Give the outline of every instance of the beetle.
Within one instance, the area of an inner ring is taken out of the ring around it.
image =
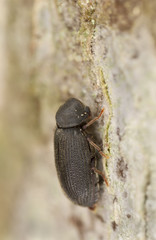
[[[84,105],[81,101],[75,98],[69,98],[58,110],[56,114],[56,122],[57,126],[55,131],[54,140],[55,163],[58,176],[61,186],[65,193],[68,198],[74,203],[78,205],[86,207],[93,208],[96,204],[99,199],[99,190],[98,181],[99,179],[96,174],[97,173],[103,177],[107,185],[109,185],[104,175],[100,170],[96,169],[96,161],[95,154],[92,147],[93,146],[97,149],[102,156],[109,158],[101,150],[88,136],[85,129],[97,120],[103,113],[104,109],[100,112],[99,116],[95,118],[88,122],[89,117],[91,116],[91,112],[89,107]]]

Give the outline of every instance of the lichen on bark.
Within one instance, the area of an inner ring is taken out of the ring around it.
[[[49,0],[29,1],[15,1],[11,4],[3,0],[0,4],[1,14],[1,22],[0,57],[1,61],[0,72],[1,79],[0,110],[0,148],[2,186],[0,211],[2,219],[0,223],[1,229],[0,233],[3,239],[33,239],[67,239],[120,239],[155,240],[156,198],[155,180],[156,176],[155,147],[155,137],[156,129],[155,122],[156,112],[155,103],[156,75],[155,64],[156,60],[155,41],[155,14],[156,6],[153,0],[147,1],[106,1],[80,0],[76,1],[66,0]],[[60,104],[70,97],[78,98],[91,108],[93,117],[99,113],[102,107],[106,108],[104,115],[99,121],[95,128],[96,138],[103,139],[103,149],[110,157],[107,161],[103,160],[104,167],[109,183],[108,189],[104,185],[103,193],[95,213],[91,212],[87,209],[73,205],[69,200],[65,198],[59,187],[54,164],[53,141],[53,135],[55,127],[55,113]]]

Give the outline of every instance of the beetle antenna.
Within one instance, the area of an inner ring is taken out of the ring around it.
[[[81,128],[83,129],[83,130],[87,128],[87,127],[91,125],[100,118],[104,111],[104,109],[103,107],[99,115],[100,116],[98,116],[94,118]]]

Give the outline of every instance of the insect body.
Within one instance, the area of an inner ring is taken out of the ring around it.
[[[88,137],[84,129],[91,124],[94,120],[92,120],[86,124],[86,122],[91,115],[89,107],[86,106],[77,99],[73,98],[69,98],[58,110],[56,114],[56,119],[57,127],[55,133],[54,141],[55,155],[55,162],[58,176],[62,187],[65,193],[71,201],[72,200],[75,204],[83,206],[92,207],[98,201],[99,197],[99,189],[97,183],[99,179],[96,176],[96,167],[95,169],[96,160],[90,145]],[[98,174],[101,171],[97,170]]]

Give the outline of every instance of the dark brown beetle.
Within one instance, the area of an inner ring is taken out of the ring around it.
[[[101,149],[89,139],[84,129],[89,126],[98,119],[102,115],[103,109],[100,114],[100,115],[92,120],[86,124],[86,122],[91,115],[90,108],[78,100],[74,98],[70,98],[59,108],[56,114],[56,119],[57,127],[55,133],[54,139],[55,161],[58,176],[62,187],[65,193],[70,200],[76,204],[92,208],[99,199],[99,191],[98,182],[99,178],[97,178],[96,173],[100,174],[104,179],[107,185],[108,185],[103,173],[96,169],[96,162],[95,155],[92,150],[91,145],[92,145],[99,151],[102,156],[107,157],[106,155],[102,153]]]

